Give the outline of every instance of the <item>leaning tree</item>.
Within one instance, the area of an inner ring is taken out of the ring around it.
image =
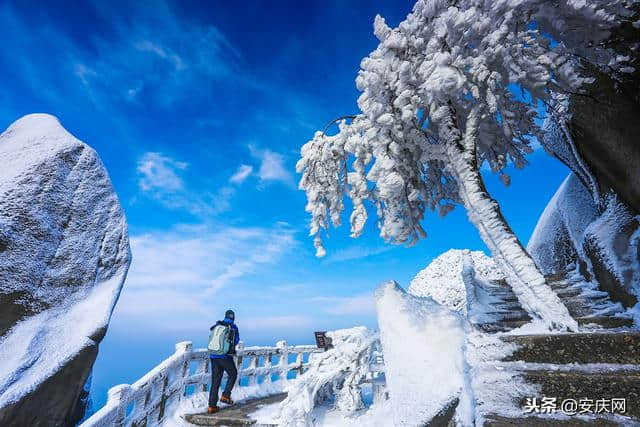
[[[542,137],[540,110],[560,122],[567,121],[566,108],[557,108],[568,93],[579,93],[587,78],[581,76],[578,60],[620,68],[626,66],[624,57],[613,55],[602,43],[611,28],[627,16],[628,2],[595,0],[588,3],[581,0],[418,0],[411,14],[396,28],[389,28],[382,17],[375,18],[374,33],[381,43],[370,55],[362,60],[356,84],[362,95],[358,98],[359,114],[337,120],[339,132],[333,136],[319,131],[302,148],[297,170],[302,174],[300,188],[306,191],[308,202],[306,208],[311,214],[311,230],[318,257],[325,254],[320,233],[330,225],[339,226],[346,196],[352,200],[353,208],[350,218],[352,238],[361,235],[368,214],[364,203],[376,205],[381,237],[395,243],[411,244],[426,236],[422,223],[426,209],[437,210],[443,215],[461,203],[522,305],[532,317],[542,320],[549,328],[576,330],[578,325],[552,290],[505,220],[496,201],[489,195],[483,182],[481,166],[487,164],[507,186],[510,178],[503,171],[510,162],[519,168],[524,166],[533,141]]]

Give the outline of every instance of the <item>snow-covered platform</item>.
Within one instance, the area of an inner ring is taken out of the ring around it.
[[[200,426],[217,426],[221,425],[230,426],[237,426],[254,425],[258,422],[250,415],[265,405],[269,405],[281,402],[287,397],[287,393],[280,393],[278,394],[261,398],[250,399],[240,404],[236,404],[232,406],[223,406],[219,412],[215,414],[197,413],[199,414],[187,414],[184,418],[192,424]]]

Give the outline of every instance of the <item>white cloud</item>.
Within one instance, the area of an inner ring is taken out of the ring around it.
[[[165,60],[170,63],[174,66],[176,71],[182,70],[185,66],[182,58],[171,50],[171,49],[160,46],[155,43],[148,40],[144,40],[133,45],[138,50],[142,52],[150,52]]]
[[[160,203],[167,208],[177,210],[185,210],[191,214],[203,218],[207,218],[218,213],[226,211],[230,208],[230,200],[235,191],[231,186],[220,187],[217,191],[195,191],[188,188],[181,175],[188,167],[188,163],[179,161],[157,152],[147,152],[137,162],[138,186],[142,193]]]
[[[269,228],[244,228],[224,226],[181,225],[169,230],[155,231],[132,235],[130,239],[133,258],[129,274],[116,309],[116,317],[119,323],[134,324],[146,330],[177,330],[186,331],[206,328],[214,317],[225,311],[229,299],[218,298],[224,287],[246,287],[256,284],[253,275],[264,275],[297,245],[293,230],[284,224],[279,223]],[[283,318],[275,317],[272,324],[284,323]]]
[[[372,294],[363,294],[359,295],[346,297],[322,296],[313,298],[312,301],[323,305],[323,310],[329,314],[342,316],[343,315],[375,315],[375,300]]]
[[[286,293],[296,291],[294,292],[299,292],[303,290],[307,289],[310,287],[306,284],[300,283],[290,283],[292,284],[287,284],[272,286],[271,289],[272,290],[276,292]]]
[[[260,166],[258,171],[258,175],[261,182],[274,181],[279,181],[292,186],[294,185],[294,181],[292,173],[284,166],[284,156],[268,149],[260,149],[252,145],[248,145],[252,156],[260,161]]]
[[[147,152],[139,159],[137,164],[138,182],[139,188],[143,191],[154,191],[173,192],[183,189],[183,181],[178,175],[178,171],[186,169],[189,164],[177,161],[169,157],[157,152]]]
[[[112,8],[97,5],[97,11],[114,26],[110,38],[97,38],[93,40],[96,54],[88,54],[81,49],[73,49],[70,53],[83,68],[94,70],[93,74],[76,74],[84,86],[99,94],[98,104],[109,103],[123,99],[130,100],[144,87],[146,97],[156,106],[171,107],[175,101],[191,100],[209,94],[221,80],[239,72],[242,55],[215,26],[199,24],[176,16],[175,10],[169,2],[161,0],[154,3],[152,8],[132,4],[125,16]],[[139,89],[129,87],[129,82],[139,82]]]
[[[249,274],[259,272],[260,267],[276,263],[281,256],[297,245],[293,230],[282,224],[277,224],[271,228],[248,228],[196,226],[179,226],[167,231],[158,231],[131,236],[131,242],[133,261],[127,282],[127,287],[140,288],[160,288],[187,289],[214,292],[235,279],[239,279]]]
[[[331,263],[336,262],[352,261],[353,260],[360,259],[384,253],[394,249],[393,246],[388,245],[386,246],[375,247],[357,246],[353,246],[343,249],[336,250],[327,258],[327,262]]]
[[[240,184],[246,180],[250,176],[253,171],[253,166],[243,164],[239,166],[237,171],[233,174],[229,180],[230,183],[236,184]]]

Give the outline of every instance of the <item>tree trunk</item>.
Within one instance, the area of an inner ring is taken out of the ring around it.
[[[470,220],[478,230],[482,239],[489,249],[495,262],[505,275],[508,283],[512,288],[522,306],[532,318],[541,320],[549,329],[566,330],[578,330],[578,324],[570,315],[567,309],[551,288],[504,218],[496,201],[490,197],[485,187],[478,165],[476,155],[476,137],[478,112],[472,112],[467,122],[467,127],[464,139],[455,121],[455,111],[450,107],[446,107],[449,111],[439,123],[440,135],[444,137],[451,168],[459,187],[459,195],[466,209]]]

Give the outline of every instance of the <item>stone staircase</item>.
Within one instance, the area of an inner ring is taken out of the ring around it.
[[[582,326],[589,327],[594,329],[603,328],[609,329],[630,327],[633,323],[632,319],[622,316],[624,309],[619,303],[612,302],[607,293],[600,291],[591,283],[577,279],[567,280],[559,276],[547,276],[548,283],[567,307],[570,313],[578,322]],[[505,332],[519,327],[531,321],[531,319],[521,306],[511,288],[501,281],[496,281],[491,283],[476,282],[479,288],[491,297],[488,305],[493,310],[486,313],[493,316],[494,321],[476,325],[486,332]]]
[[[640,426],[640,331],[633,329],[633,320],[624,316],[622,306],[611,301],[607,293],[595,289],[593,284],[578,280],[567,280],[557,276],[549,276],[547,281],[567,307],[570,313],[582,327],[579,333],[528,335],[509,335],[509,331],[528,323],[531,319],[522,308],[510,288],[501,282],[478,283],[485,295],[487,314],[484,322],[475,324],[482,331],[496,335],[505,343],[516,345],[515,352],[487,368],[515,372],[519,379],[534,387],[537,392],[535,396],[523,396],[519,403],[522,410],[519,415],[493,413],[485,415],[484,426],[580,426],[587,425],[610,426]]]

